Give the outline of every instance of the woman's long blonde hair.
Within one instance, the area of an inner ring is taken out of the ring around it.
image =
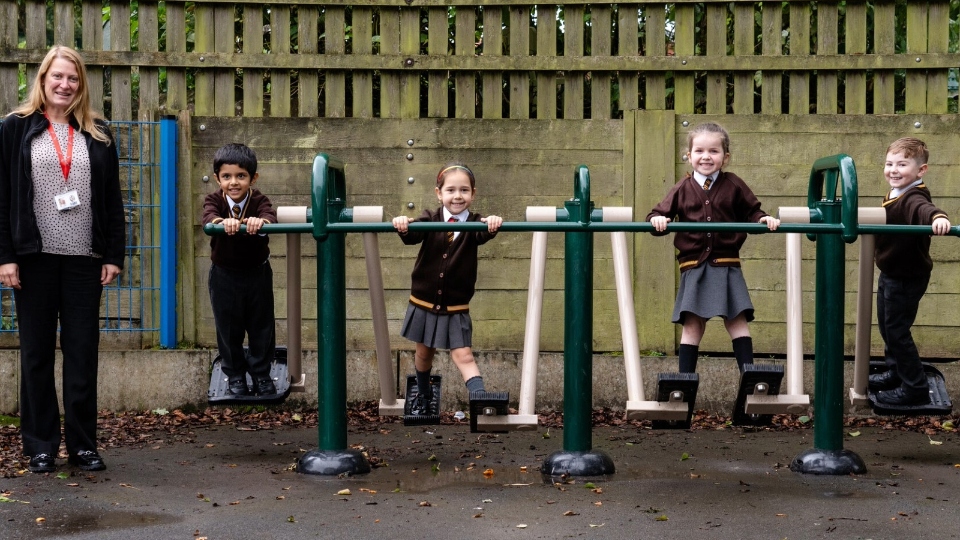
[[[97,140],[109,144],[111,140],[109,134],[96,124],[96,120],[104,120],[103,116],[92,108],[90,102],[85,64],[77,51],[67,46],[57,45],[50,49],[41,63],[26,99],[20,106],[13,110],[10,114],[24,117],[39,111],[45,110],[46,100],[43,88],[43,83],[53,61],[58,58],[64,59],[74,64],[77,70],[79,78],[78,90],[75,99],[66,112],[75,119],[81,130],[88,132]]]

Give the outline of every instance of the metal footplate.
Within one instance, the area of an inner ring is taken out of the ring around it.
[[[475,391],[470,393],[470,422],[471,432],[475,433],[481,431],[478,426],[480,417],[505,416],[509,414],[508,404],[509,402],[509,392],[501,392]],[[505,427],[499,427],[494,429],[486,429],[482,431],[506,431]]]
[[[415,399],[419,392],[415,375],[408,375],[406,388],[404,410],[404,425],[410,426],[427,425],[435,425],[440,424],[441,385],[442,379],[440,375],[431,375],[430,382],[432,393],[431,398],[427,404],[426,410],[421,410],[415,403]]]
[[[208,404],[213,405],[273,405],[281,403],[287,398],[291,390],[290,385],[290,380],[287,363],[287,351],[285,347],[277,347],[275,351],[274,360],[271,364],[270,375],[278,393],[267,395],[256,395],[238,396],[228,393],[228,377],[222,372],[222,358],[218,355],[213,361],[210,385],[208,391]],[[254,383],[248,373],[247,378],[248,388],[252,388]]]
[[[906,406],[898,406],[881,403],[877,401],[876,392],[868,391],[869,399],[875,413],[883,415],[920,416],[934,416],[951,414],[952,404],[946,390],[943,374],[937,369],[931,365],[924,363],[923,368],[926,375],[930,394],[930,403]],[[870,362],[870,372],[874,373],[887,369],[883,362]]]
[[[732,424],[737,425],[747,425],[758,426],[769,425],[772,419],[772,414],[763,414],[755,412],[747,412],[746,408],[748,396],[775,396],[779,394],[784,372],[782,366],[771,364],[746,364],[741,375],[737,398],[732,416]]]
[[[659,373],[657,381],[657,402],[663,404],[672,404],[676,406],[680,415],[673,414],[671,418],[657,417],[652,418],[652,429],[690,429],[699,383],[699,375],[695,373]]]

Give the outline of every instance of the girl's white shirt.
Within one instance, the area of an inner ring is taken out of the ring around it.
[[[469,210],[465,210],[458,214],[454,214],[450,213],[448,209],[444,205],[443,210],[443,219],[446,223],[451,217],[455,218],[459,222],[465,222],[469,216]],[[459,236],[460,232],[461,231],[454,231],[454,240]]]
[[[693,171],[693,176],[702,189],[708,176],[703,175],[697,171]],[[711,187],[718,177],[721,172],[718,170],[708,177],[712,180],[711,181]]]

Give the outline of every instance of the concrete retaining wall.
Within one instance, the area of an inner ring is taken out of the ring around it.
[[[210,365],[216,353],[210,350],[101,351],[98,406],[113,411],[167,409],[189,406],[205,407]],[[734,401],[738,378],[735,361],[728,358],[701,358],[698,367],[701,379],[697,407],[708,411],[728,414]],[[626,403],[623,357],[595,354],[593,368],[594,406],[622,409]],[[350,402],[380,399],[380,392],[375,353],[371,351],[350,351],[347,360],[347,394]],[[518,395],[521,354],[510,352],[478,353],[478,361],[488,389],[509,391],[515,404]],[[545,353],[540,356],[537,390],[536,410],[562,409],[563,389],[563,356],[558,353]],[[9,414],[18,411],[19,381],[19,351],[3,349],[0,353],[0,413]],[[467,395],[458,371],[446,355],[440,354],[435,362],[436,372],[443,376],[443,402],[445,408],[453,410],[466,408]],[[657,372],[676,370],[676,357],[647,357],[641,359],[647,399],[653,396]],[[308,391],[302,394],[291,394],[290,401],[316,406],[317,351],[305,351],[303,359]],[[392,360],[399,380],[412,370],[412,351],[399,351]],[[960,362],[937,364],[948,382],[960,379]],[[804,387],[812,398],[814,361],[806,361]],[[845,388],[849,387],[853,371],[852,362],[845,362]],[[57,378],[60,378],[60,357],[58,352]]]

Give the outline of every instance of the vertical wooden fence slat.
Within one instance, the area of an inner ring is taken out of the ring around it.
[[[565,9],[564,34],[563,38],[564,48],[564,57],[582,57],[584,49],[583,25],[585,11],[583,5],[567,5]],[[565,119],[583,119],[584,103],[584,71],[572,71],[567,70],[564,76],[563,107]]]
[[[455,55],[460,56],[475,56],[475,50],[476,12],[474,8],[469,6],[461,6],[457,9],[455,23]],[[472,72],[458,71],[455,76],[456,84],[455,94],[456,98],[455,105],[455,118],[476,118],[476,74]]]
[[[400,53],[399,28],[400,16],[398,8],[390,7],[380,7],[380,54],[395,55]],[[399,118],[400,75],[395,71],[381,72],[380,105],[380,118]]]
[[[145,67],[139,67],[139,95],[138,118],[143,121],[149,121],[154,120],[154,115],[160,108],[159,84],[159,69],[155,67]],[[154,0],[148,0],[139,2],[138,42],[137,46],[140,51],[154,53],[158,51],[159,37],[158,2]]]
[[[183,2],[166,2],[166,51],[173,53],[186,53],[186,22]],[[167,93],[166,98],[166,104],[168,113],[188,109],[188,101],[185,69],[169,67],[166,70]]]
[[[781,34],[782,30],[782,6],[780,2],[762,2],[762,56],[782,56]],[[782,110],[782,89],[783,75],[779,70],[763,70],[761,77],[761,113],[766,114],[780,114]]]
[[[24,0],[25,18],[25,45],[27,49],[42,50],[47,49],[48,45],[46,35],[46,2],[42,0]],[[35,77],[39,66],[35,64],[33,65],[28,65],[26,69],[26,81],[32,81]],[[100,11],[97,10],[97,20],[100,21]],[[95,49],[99,50],[103,47],[99,45]],[[102,89],[102,79],[100,85]]]
[[[298,35],[297,42],[299,54],[317,54],[319,50],[319,6],[299,4],[297,8],[297,17]],[[320,115],[319,75],[317,69],[300,69],[298,75],[298,116],[303,117],[316,117]],[[340,116],[345,116],[345,103],[346,97],[345,84],[343,80],[344,75],[340,72],[341,84],[339,95],[340,104],[344,104]],[[335,34],[340,37],[339,43],[343,43],[343,30],[345,23],[342,8],[336,8],[340,10],[340,19],[338,28],[342,29]],[[326,32],[327,40],[325,52],[329,54],[330,50],[330,18],[329,13],[326,17]],[[325,107],[329,108],[330,88],[330,74],[326,73],[326,79],[325,92],[327,100]],[[325,115],[330,116],[329,109]],[[346,51],[341,49],[340,54]]]
[[[675,51],[678,56],[693,56],[695,52],[694,32],[695,28],[695,5],[684,4],[675,6]],[[693,72],[674,72],[674,94],[675,98],[674,109],[678,114],[694,113],[694,103],[695,99],[694,86],[695,79]]]
[[[839,26],[838,5],[833,2],[819,2],[817,13],[817,55],[833,55],[838,53],[838,32]],[[816,75],[817,91],[817,103],[816,112],[822,114],[836,114],[838,110],[837,75],[836,71],[818,70]]]
[[[214,70],[214,111],[217,116],[234,116],[236,112],[236,95],[235,90],[236,68],[227,67]],[[235,53],[235,40],[234,31],[235,9],[233,4],[222,5],[218,4],[214,9],[215,30],[214,47],[217,52],[224,53]]]
[[[270,78],[270,116],[275,117],[291,117],[291,75],[287,68],[271,69]],[[291,14],[290,7],[281,5],[273,5],[270,9],[271,20],[270,24],[271,32],[270,47],[272,53],[290,53],[290,34]]]
[[[329,6],[325,8],[324,27],[325,45],[324,50],[326,54],[342,55],[346,52],[345,21],[345,8]],[[344,117],[346,113],[346,104],[345,97],[346,89],[345,72],[337,70],[330,70],[325,73],[325,117]],[[304,69],[299,73],[300,89],[300,102],[316,103],[318,96],[318,92],[313,92],[309,95],[304,93],[303,83]],[[307,115],[301,109],[300,116],[316,116],[319,112]],[[316,71],[311,73],[316,76]],[[301,35],[301,40],[305,37]]]
[[[19,84],[19,66],[15,64],[0,64],[0,114],[6,114],[16,107],[19,102],[18,88]],[[16,49],[18,45],[18,4],[13,2],[0,3],[0,48],[9,50]],[[31,81],[27,80],[28,86]],[[99,109],[99,104],[95,105]]]
[[[557,50],[557,31],[556,6],[546,4],[537,6],[536,39],[537,37],[536,52],[537,56],[556,56]],[[557,115],[557,78],[555,72],[539,71],[536,74],[536,96],[537,101],[536,112],[538,119],[555,119]]]
[[[195,24],[195,51],[199,53],[214,51],[215,24],[214,13],[214,4],[194,4]],[[207,68],[198,68],[195,74],[195,113],[199,116],[210,116],[215,115],[215,109],[214,78],[212,70]]]
[[[706,5],[706,56],[721,57],[726,55],[727,36],[726,25],[727,6],[723,4],[716,4],[712,3]],[[726,72],[717,70],[706,73],[706,114],[724,114],[726,110]]]
[[[854,2],[846,4],[845,27],[845,40],[846,54],[865,54],[867,50],[867,9],[865,3]],[[866,72],[847,70],[844,75],[845,96],[844,101],[846,114],[866,114]]]
[[[906,53],[927,53],[927,21],[928,7],[927,3],[908,2],[906,8]],[[926,73],[918,70],[908,70],[906,75],[905,88],[905,113],[917,114],[925,112],[927,100],[927,80]]]
[[[591,56],[611,56],[611,46],[612,20],[610,7],[593,5],[591,9]],[[611,73],[606,71],[595,71],[590,74],[591,100],[591,118],[598,119],[609,119],[611,115]]]
[[[749,56],[754,54],[755,37],[754,8],[753,4],[738,3],[734,4],[734,54],[740,56]],[[733,76],[734,84],[733,114],[754,114],[754,72],[736,71]]]
[[[940,1],[929,3],[927,53],[947,53],[949,49],[950,17],[950,2]],[[948,74],[947,70],[940,69],[927,71],[927,102],[926,113],[931,114],[939,114],[946,113],[948,109]]]
[[[618,4],[617,11],[618,39],[618,54],[622,57],[638,56],[640,52],[639,47],[639,32],[640,16],[637,4]],[[619,70],[618,75],[619,92],[618,107],[620,111],[639,109],[639,71]],[[665,103],[658,105],[659,101],[654,97],[657,91],[654,87],[659,87],[661,98],[664,94],[664,83],[662,74],[646,73],[646,107],[661,109],[665,107]],[[645,6],[645,28],[664,28],[665,14],[659,5]],[[650,31],[646,31],[646,56],[663,56],[664,42],[662,31],[652,35]],[[659,53],[652,50],[659,43],[661,49]],[[654,20],[658,13],[660,17],[659,21]],[[653,78],[660,76],[659,83]]]
[[[400,12],[400,51],[405,57],[414,58],[419,54],[420,34],[419,7],[403,7]],[[420,84],[420,73],[412,70],[401,75],[400,114],[401,118],[419,118]]]
[[[811,9],[808,4],[801,4],[791,3],[789,7],[789,52],[791,56],[805,56],[810,54],[810,35]],[[795,71],[789,73],[789,114],[810,114],[810,94],[809,90],[810,76],[807,72]]]
[[[875,0],[874,5],[874,54],[893,54],[895,50],[896,35],[895,4],[893,0]],[[895,114],[895,74],[893,70],[875,70],[873,80],[874,95],[873,114]]]
[[[132,67],[112,66],[111,70],[111,120],[133,120],[131,93]],[[130,4],[126,2],[113,1],[110,5],[110,49],[114,51],[129,51],[131,42],[130,35]]]
[[[503,46],[502,25],[503,21],[503,8],[499,6],[485,6],[483,10],[483,24],[482,45],[483,55],[487,57],[497,57],[502,56]],[[503,118],[503,74],[499,71],[485,72],[482,76],[482,118]]]
[[[264,113],[264,70],[256,68],[244,68],[243,77],[243,117],[262,117]],[[263,13],[261,4],[244,4],[243,9],[242,32],[243,45],[242,49],[245,54],[260,54],[263,50]]]
[[[75,37],[75,21],[73,7],[73,2],[69,2],[58,0],[54,3],[53,10],[53,43],[72,47],[76,48]]]
[[[428,11],[428,55],[449,55],[449,48],[448,9],[444,7],[430,7]],[[433,118],[446,118],[448,114],[448,75],[442,72],[431,71],[428,77],[427,116]]]
[[[530,22],[531,8],[527,6],[516,7],[512,5],[509,9],[509,33],[510,37],[509,52],[510,56],[530,56]],[[509,118],[517,118],[524,119],[530,117],[530,84],[531,74],[527,72],[514,72],[509,75],[510,92],[509,96],[510,102]]]
[[[105,113],[106,109],[104,99],[104,68],[96,66],[88,66],[89,95],[91,102],[95,108]],[[82,29],[82,46],[84,50],[98,51],[103,49],[103,28],[101,24],[83,24]],[[82,21],[91,20],[100,21],[102,17],[102,4],[98,2],[85,0],[82,4]],[[32,70],[27,68],[27,80],[29,84],[36,72],[35,68]]]
[[[355,71],[351,72],[353,91],[353,117],[362,118],[370,118],[374,117],[373,96],[373,81],[372,74],[367,71]],[[352,50],[353,54],[371,54],[373,50],[373,32],[372,28],[373,12],[369,7],[354,7],[352,14],[352,27],[353,31]]]

